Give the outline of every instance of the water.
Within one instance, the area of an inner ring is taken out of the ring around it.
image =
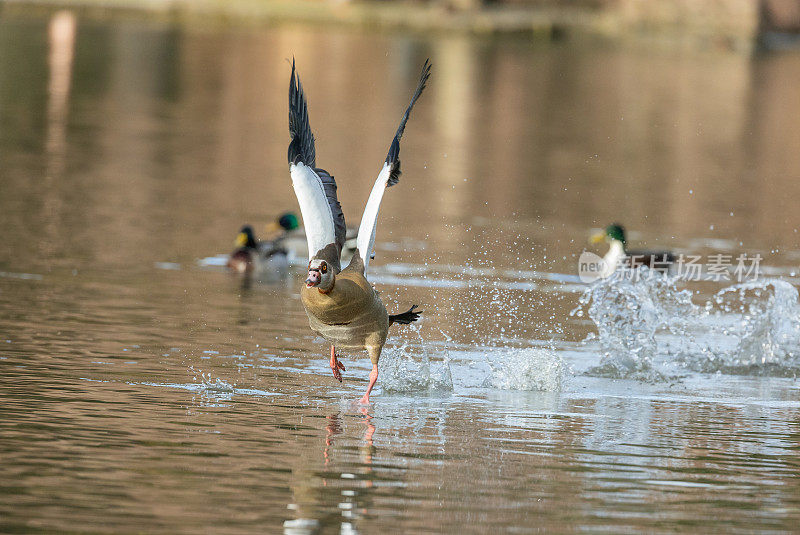
[[[797,291],[798,99],[799,56],[792,53],[751,58],[737,55],[650,53],[576,44],[345,32],[316,27],[231,28],[179,27],[133,19],[92,20],[65,14],[0,16],[0,371],[0,532],[298,533],[599,531],[604,532],[788,532],[800,518],[798,467],[800,334]],[[272,284],[245,286],[221,270],[218,262],[245,221],[259,230],[278,213],[296,206],[286,168],[286,89],[290,57],[295,55],[308,96],[319,162],[335,174],[348,222],[355,224],[423,61],[431,56],[435,73],[405,132],[402,183],[386,192],[372,277],[392,312],[420,303],[424,321],[392,332],[372,406],[353,405],[367,384],[368,360],[345,354],[344,384],[331,378],[324,343],[309,331],[298,293],[302,270]],[[577,281],[577,261],[591,229],[616,220],[630,227],[630,241],[690,254],[762,254],[765,277],[754,283],[611,279],[588,287]]]

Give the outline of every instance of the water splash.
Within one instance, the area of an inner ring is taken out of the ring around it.
[[[199,380],[202,391],[215,394],[236,394],[236,386],[220,378],[215,378],[209,373],[200,371],[199,376],[194,378],[195,382]]]
[[[643,268],[633,277],[629,271],[619,270],[610,277],[599,280],[590,286],[581,297],[579,305],[570,315],[581,316],[583,308],[588,307],[588,314],[597,327],[597,336],[602,356],[600,364],[588,371],[592,375],[620,378],[624,377],[655,381],[663,379],[661,373],[654,368],[654,361],[665,348],[657,342],[656,335],[660,330],[676,333],[685,333],[691,316],[700,312],[692,302],[690,291],[676,289],[676,279],[660,275]]]
[[[423,345],[421,355],[414,356],[407,345],[395,348],[384,348],[381,361],[381,371],[383,391],[389,393],[445,393],[453,391],[453,382],[447,350],[445,348],[443,360],[439,361],[430,360],[427,349]]]
[[[510,350],[494,351],[493,358],[488,359],[492,374],[484,381],[484,386],[505,390],[544,391],[555,391],[560,390],[564,371],[564,365],[561,356],[550,350],[542,348],[519,348]]]
[[[797,289],[787,282],[777,278],[735,285],[718,292],[710,302],[722,309],[715,316],[739,314],[740,319],[721,329],[722,333],[736,337],[738,342],[733,350],[725,353],[708,354],[693,364],[693,368],[705,371],[720,371],[726,373],[783,376],[796,376],[800,370],[800,308]]]
[[[720,290],[702,306],[694,305],[691,290],[677,288],[678,279],[667,276],[651,275],[646,269],[635,278],[621,270],[608,279],[597,281],[581,296],[579,306],[570,314],[580,317],[585,309],[597,328],[597,340],[602,356],[599,365],[587,370],[589,375],[657,381],[673,378],[684,370],[738,374],[793,376],[800,372],[800,308],[797,289],[785,280],[771,279],[734,285]]]

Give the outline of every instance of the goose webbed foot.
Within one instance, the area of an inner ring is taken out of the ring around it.
[[[340,371],[346,371],[345,367],[338,359],[338,355],[336,354],[335,347],[331,346],[330,366],[332,370],[334,378],[340,382],[342,382],[342,376]]]

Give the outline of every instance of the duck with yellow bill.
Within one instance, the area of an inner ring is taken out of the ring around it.
[[[611,275],[618,267],[635,268],[646,266],[658,272],[667,273],[670,267],[675,261],[675,255],[668,251],[633,250],[627,248],[626,232],[623,226],[617,223],[613,223],[593,235],[590,240],[592,244],[608,243],[609,248],[603,258],[604,270],[600,275],[605,278]]]

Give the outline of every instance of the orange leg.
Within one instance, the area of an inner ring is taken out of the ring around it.
[[[369,404],[369,396],[377,380],[378,376],[378,365],[374,364],[369,376],[369,382],[366,393],[364,395],[360,400],[360,404]]]
[[[334,345],[331,346],[330,366],[333,372],[333,377],[342,383],[342,378],[340,370],[342,371],[346,371],[345,367],[338,359]]]

